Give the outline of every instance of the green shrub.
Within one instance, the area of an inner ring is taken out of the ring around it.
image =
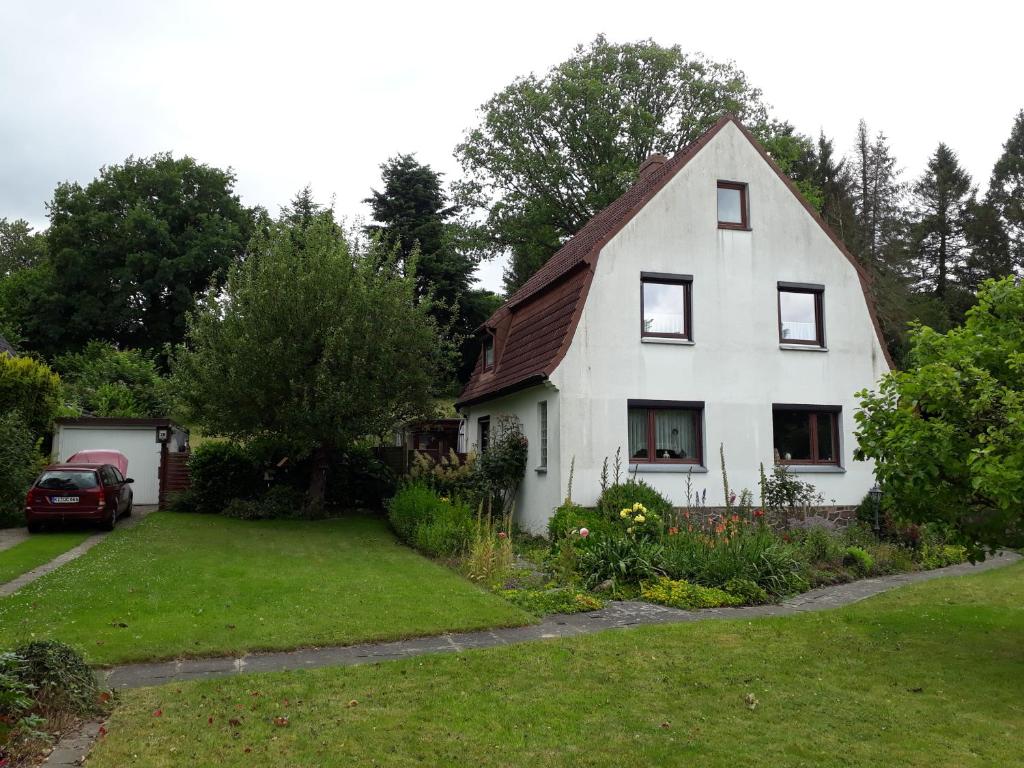
[[[729,594],[740,599],[743,604],[752,605],[764,604],[770,602],[770,597],[767,591],[752,580],[743,578],[734,578],[725,583],[722,589]]]
[[[641,588],[641,597],[651,602],[687,610],[728,606],[737,606],[743,604],[743,599],[720,589],[702,586],[683,581],[663,577],[651,582],[645,582]]]
[[[408,473],[409,480],[429,487],[441,496],[460,500],[474,505],[480,502],[480,479],[476,471],[477,457],[474,453],[467,454],[465,462],[461,461],[453,449],[449,454],[436,461],[427,454],[420,452],[414,452],[413,461]]]
[[[396,534],[404,541],[410,544],[414,544],[416,527],[422,522],[432,518],[440,501],[436,494],[429,488],[421,484],[413,483],[406,486],[398,491],[394,497],[388,502],[388,519]]]
[[[0,528],[24,524],[23,512],[26,494],[42,464],[42,460],[36,448],[36,441],[31,432],[17,411],[0,414]]]
[[[393,496],[396,490],[397,479],[391,469],[377,458],[370,449],[362,447],[354,447],[341,455],[333,458],[328,473],[326,495],[326,500],[330,505],[343,509],[359,509],[380,510],[384,508],[385,500]],[[305,488],[308,476],[308,472],[300,476],[300,481]]]
[[[499,520],[490,515],[485,515],[481,507],[477,513],[475,523],[472,528],[468,552],[464,565],[465,571],[471,580],[491,585],[502,582],[511,575],[514,559],[511,512]]]
[[[39,640],[22,645],[15,650],[15,655],[24,662],[18,676],[32,687],[34,700],[39,709],[45,713],[64,712],[82,716],[96,711],[99,700],[99,689],[94,673],[79,653],[65,644],[51,640]]]
[[[265,487],[261,468],[250,452],[237,443],[217,440],[204,443],[193,450],[189,458],[189,465],[191,476],[191,489],[179,499],[178,509],[216,515],[223,512],[231,501],[237,499],[245,500],[255,498]]]
[[[416,525],[412,541],[416,548],[433,557],[452,557],[465,553],[473,539],[475,526],[474,517],[468,506],[438,500],[429,517]]]
[[[503,590],[499,593],[508,600],[526,611],[538,616],[553,614],[568,614],[598,610],[604,607],[605,601],[591,594],[569,587],[550,589],[521,589]]]
[[[279,519],[291,519],[304,517],[306,513],[305,495],[297,489],[283,485],[275,485],[256,498],[248,499],[233,498],[224,508],[222,514],[227,517],[248,520]]]
[[[567,500],[557,508],[548,523],[548,532],[549,538],[553,543],[565,538],[571,532],[586,527],[590,536],[605,537],[617,534],[614,527],[598,510],[581,506]]]
[[[28,357],[12,357],[0,353],[0,415],[18,411],[24,423],[34,438],[40,438],[50,429],[53,419],[57,416],[61,406],[61,383],[59,377],[45,364]]]
[[[588,541],[578,549],[578,569],[587,587],[592,588],[606,581],[610,581],[614,589],[618,589],[621,585],[636,584],[663,574],[661,566],[665,549],[660,543],[646,539],[630,537],[610,537]]]
[[[918,560],[922,568],[928,570],[962,563],[967,560],[968,552],[966,547],[960,545],[924,543],[918,554]]]
[[[870,551],[875,561],[875,571],[880,574],[889,574],[913,571],[915,567],[912,551],[905,547],[891,543],[878,543]]]
[[[54,367],[60,374],[69,398],[78,410],[106,417],[131,417],[168,416],[172,395],[169,380],[162,376],[154,358],[144,351],[130,349],[120,350],[112,344],[95,340],[89,342],[80,351],[64,354],[54,359]]]
[[[502,515],[509,511],[513,500],[525,474],[528,457],[528,441],[523,433],[521,424],[515,416],[499,415],[492,426],[490,445],[477,459],[475,470],[476,478],[475,482],[485,500],[486,508],[494,514]]]
[[[874,558],[866,551],[862,548],[857,546],[850,546],[846,548],[844,556],[844,564],[853,566],[862,577],[868,575],[874,570]]]
[[[790,534],[799,545],[803,558],[811,564],[841,565],[845,555],[845,549],[841,541],[829,531],[820,526],[815,526],[802,531],[794,531]]]
[[[645,482],[631,479],[625,482],[610,485],[602,493],[598,501],[597,508],[606,519],[615,523],[620,522],[620,511],[627,508],[632,509],[638,502],[661,521],[665,520],[673,511],[671,503],[655,489]]]

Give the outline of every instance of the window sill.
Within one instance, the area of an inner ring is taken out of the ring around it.
[[[691,464],[645,463],[630,463],[628,472],[645,473],[665,473],[688,474],[688,473],[699,474],[708,473],[708,469],[702,465]]]
[[[782,464],[788,471],[795,474],[842,474],[846,472],[845,468],[835,465],[812,465]]]
[[[548,470],[546,466],[537,466],[534,471],[538,474],[546,474]]]
[[[804,351],[807,352],[828,352],[828,346],[807,345],[779,343],[779,345],[780,350]]]
[[[660,337],[642,336],[641,339],[641,343],[660,344],[691,346],[695,345],[694,341],[688,339]]]
[[[727,230],[745,232],[751,232],[752,228],[748,226],[737,225],[733,225],[725,223],[718,223],[718,230]]]

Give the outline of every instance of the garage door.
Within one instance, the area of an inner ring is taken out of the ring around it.
[[[155,432],[152,427],[138,428],[112,427],[84,427],[61,425],[58,442],[59,454],[58,461],[65,461],[76,452],[83,450],[109,449],[121,451],[128,457],[128,476],[134,478],[133,491],[135,504],[158,504],[159,492],[159,474],[161,447],[155,440]]]

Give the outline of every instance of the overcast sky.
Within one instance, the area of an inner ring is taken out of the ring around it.
[[[379,181],[379,164],[398,152],[411,152],[451,178],[459,173],[451,152],[486,99],[518,75],[543,71],[601,32],[617,42],[648,38],[737,63],[763,92],[775,115],[814,135],[822,128],[844,152],[851,147],[858,118],[887,134],[907,178],[917,176],[939,140],[950,144],[982,188],[1024,101],[1020,39],[1024,10],[1020,2],[912,3],[621,2],[357,2],[170,0],[155,2],[0,0],[0,217],[24,218],[41,228],[46,226],[45,203],[60,180],[90,181],[101,165],[165,150],[235,170],[243,202],[276,209],[307,183],[343,217],[367,216],[362,200]],[[499,289],[501,266],[493,263],[480,271],[484,286]]]

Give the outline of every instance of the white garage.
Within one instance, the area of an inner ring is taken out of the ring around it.
[[[135,505],[157,505],[160,498],[161,482],[165,475],[168,453],[184,453],[188,447],[188,432],[168,419],[153,418],[141,419],[84,417],[57,419],[52,450],[52,461],[65,462],[75,453],[85,450],[118,450],[128,457],[128,476],[134,479],[133,490]]]

